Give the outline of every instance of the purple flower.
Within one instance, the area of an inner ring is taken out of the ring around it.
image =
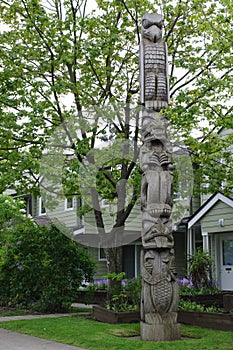
[[[186,285],[187,287],[190,283],[190,280],[186,278],[183,278],[182,281],[182,285],[185,286]]]
[[[122,284],[123,287],[127,285],[127,284],[126,280],[122,280],[121,284]]]
[[[20,271],[24,270],[23,266],[21,266],[17,261],[16,266],[19,271]]]
[[[22,245],[22,243],[23,242],[19,241],[15,244],[18,246]]]
[[[178,279],[177,280],[177,281],[180,287],[185,287],[190,289],[193,288],[193,282],[192,284],[191,279],[187,278],[180,278]]]

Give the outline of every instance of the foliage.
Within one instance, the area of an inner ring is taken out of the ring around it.
[[[98,291],[107,290],[108,280],[103,278],[104,279],[94,279],[93,283],[91,283],[84,281],[80,287],[79,289],[82,290],[89,290]]]
[[[3,240],[9,232],[8,232],[11,228],[24,220],[24,216],[23,213],[25,208],[24,207],[24,203],[18,199],[14,199],[10,196],[1,194],[0,197],[0,239]]]
[[[139,97],[139,81],[138,50],[140,35],[141,18],[145,12],[163,12],[165,20],[164,40],[168,42],[171,93],[171,104],[166,113],[179,139],[189,151],[199,184],[203,184],[202,191],[215,191],[220,189],[224,180],[226,194],[233,188],[232,159],[228,146],[232,144],[232,135],[221,138],[218,133],[222,127],[232,128],[232,25],[232,1],[218,0],[218,7],[215,0],[166,1],[132,0],[96,1],[97,10],[87,12],[88,5],[92,5],[91,1],[73,0],[67,1],[21,0],[2,0],[0,10],[1,21],[3,26],[0,36],[1,91],[0,102],[0,192],[11,186],[21,191],[36,190],[40,179],[40,163],[43,151],[49,158],[43,165],[47,180],[56,182],[51,188],[51,197],[56,191],[57,180],[64,194],[81,196],[82,184],[90,199],[83,211],[92,211],[100,234],[122,228],[123,233],[125,224],[140,194],[140,181],[141,177],[138,160],[140,142],[138,101]],[[111,229],[106,228],[100,203],[102,198],[107,198],[113,205]],[[107,255],[109,271],[118,273],[122,270],[119,261],[120,251],[116,250]],[[45,149],[52,134],[52,143],[59,156]],[[84,172],[88,162],[86,184],[80,170],[83,166]],[[116,140],[121,146],[121,152],[114,155]],[[106,143],[104,150],[95,151],[102,142]]]
[[[4,322],[0,324],[1,328],[3,328],[63,343],[91,350],[114,350],[118,349],[123,350],[178,350],[184,350],[188,349],[197,350],[203,349],[208,350],[229,350],[232,348],[233,336],[233,332],[225,332],[202,328],[195,326],[181,325],[181,333],[182,339],[178,341],[160,342],[149,342],[138,339],[140,332],[140,327],[139,323],[133,324],[112,324],[102,323],[81,317],[61,317],[63,318],[41,319],[18,321]],[[135,338],[132,336],[138,336]]]
[[[215,294],[219,293],[219,290],[213,280],[212,283],[212,284],[207,287],[208,286],[205,286],[199,285],[195,287],[192,282],[191,279],[192,278],[184,278],[180,279],[177,279],[177,280],[179,287],[179,292],[181,296],[184,295],[191,295],[210,294]]]
[[[106,302],[106,307],[109,311],[110,310],[117,312],[121,312],[132,311],[138,310],[138,305],[134,305],[131,303],[130,296],[125,292],[123,291],[119,293],[112,295],[110,300]]]
[[[44,226],[35,226],[32,222],[28,221],[11,230],[12,235],[10,239],[2,245],[0,253],[0,282],[1,286],[0,297],[1,304],[30,308],[43,312],[52,312],[66,310],[76,298],[77,289],[84,279],[88,280],[92,279],[95,269],[95,265],[85,250],[79,247],[76,243],[71,241],[56,229],[52,227],[48,229]]]
[[[117,283],[116,287],[113,285],[112,289],[108,290],[109,295],[108,299],[106,303],[106,308],[110,310],[121,312],[126,311],[131,311],[138,310],[140,306],[141,286],[141,277],[136,278],[131,280],[124,280],[125,274],[124,272],[118,274],[112,273],[107,275],[108,280],[115,280],[121,283]],[[120,284],[120,289],[118,288]]]
[[[179,309],[181,310],[190,311],[207,312],[223,312],[222,310],[214,306],[209,306],[207,307],[203,305],[197,303],[193,301],[191,301],[180,299],[179,304]]]
[[[142,283],[142,276],[140,275],[136,278],[134,278],[126,281],[125,289],[127,292],[129,294],[131,303],[137,307],[139,310],[140,306],[141,297]]]
[[[61,123],[65,141],[70,140],[69,154],[74,156],[66,160],[66,172],[63,177],[63,184],[67,193],[79,193],[77,174],[82,160],[103,141],[108,142],[105,150],[117,140],[123,140],[129,142],[133,156],[126,161],[125,155],[130,154],[126,147],[120,157],[110,157],[98,169],[96,199],[106,198],[118,201],[118,186],[125,196],[126,190],[121,179],[130,180],[135,190],[129,202],[128,210],[121,212],[115,223],[117,228],[120,220],[124,222],[135,203],[140,191],[140,176],[137,164],[138,148],[140,141],[138,129],[139,125],[139,114],[134,108],[139,99],[138,47],[140,40],[141,17],[147,12],[162,12],[165,19],[164,39],[168,43],[171,90],[171,105],[167,114],[179,138],[189,149],[193,164],[197,164],[197,171],[201,183],[210,182],[208,190],[213,191],[220,189],[223,179],[226,179],[226,193],[230,189],[232,182],[232,160],[226,146],[232,143],[231,135],[219,140],[217,132],[223,127],[232,128],[232,51],[231,41],[232,35],[232,3],[224,0],[220,0],[217,7],[214,0],[166,1],[123,1],[96,1],[96,11],[86,11],[92,4],[88,1],[77,0],[49,2],[40,0],[7,1],[3,0],[1,5],[0,12],[3,29],[0,36],[1,78],[0,119],[1,129],[0,170],[1,174],[0,189],[4,190],[8,186],[32,189],[39,179],[39,162],[47,140]],[[66,122],[75,115],[76,128],[80,131],[76,135],[66,128]],[[98,163],[99,153],[92,152],[93,164]],[[104,227],[100,214],[95,212],[98,219],[98,226]],[[192,133],[193,129],[199,131],[199,139]],[[222,164],[215,161],[221,158]]]
[[[212,273],[213,265],[213,260],[209,257],[208,252],[203,251],[200,249],[198,249],[195,254],[194,254],[190,257],[189,258],[189,271],[191,279],[193,284],[196,288],[201,287],[208,288],[210,289],[213,285]]]

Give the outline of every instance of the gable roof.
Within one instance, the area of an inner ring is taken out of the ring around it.
[[[211,196],[196,212],[189,220],[188,223],[188,229],[189,229],[197,222],[219,201],[220,201],[233,208],[233,200],[219,192]]]

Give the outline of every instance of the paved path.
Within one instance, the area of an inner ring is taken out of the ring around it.
[[[86,350],[80,347],[72,346],[56,342],[22,334],[15,332],[3,329],[0,329],[0,350]]]
[[[39,338],[32,336],[26,335],[0,328],[0,350],[60,350],[87,350],[82,348],[61,343],[44,339]],[[32,315],[14,316],[10,316],[0,317],[0,322],[3,322],[17,320],[23,320],[43,318],[64,317],[70,316],[72,314],[50,314],[48,315]]]
[[[0,317],[0,322],[13,321],[25,320],[32,319],[46,318],[50,318],[67,317],[73,315],[71,314],[47,314],[43,315],[31,315],[13,316],[8,316]]]

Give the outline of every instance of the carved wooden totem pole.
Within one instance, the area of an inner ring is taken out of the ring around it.
[[[162,40],[163,17],[158,14],[145,14],[142,20],[142,33],[140,51],[140,84],[142,109],[142,138],[143,144],[141,149],[140,162],[143,174],[141,192],[142,214],[142,239],[143,249],[141,257],[142,283],[141,314],[141,336],[142,340],[159,341],[180,339],[179,327],[177,323],[178,293],[178,286],[174,274],[174,257],[171,212],[172,208],[173,178],[172,151],[167,134],[167,128],[168,124],[165,115],[160,112],[168,106],[169,100],[169,91],[166,44]]]

